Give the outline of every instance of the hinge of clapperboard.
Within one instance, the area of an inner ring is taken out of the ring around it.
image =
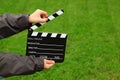
[[[32,33],[34,30],[41,26],[50,21],[63,14],[65,12],[63,11],[65,10],[61,9],[59,10],[48,17],[48,21],[44,23],[37,23],[33,25],[33,26],[28,29],[28,34]]]

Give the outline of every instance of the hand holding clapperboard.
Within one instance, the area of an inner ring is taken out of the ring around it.
[[[56,62],[62,62],[64,61],[65,53],[66,46],[67,34],[56,33],[44,32],[32,32],[36,29],[46,23],[37,23],[31,27],[30,28],[28,31],[27,46],[26,54],[27,56],[31,55],[35,55],[35,57],[40,57],[45,59],[54,60]],[[48,22],[63,14],[65,12],[62,10],[63,9],[59,10],[53,14],[48,17],[48,21],[46,22]]]

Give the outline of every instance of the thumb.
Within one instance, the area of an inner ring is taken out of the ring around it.
[[[46,60],[46,64],[54,64],[55,62],[56,61],[50,60]]]
[[[48,19],[49,18],[41,18],[40,21],[42,23],[46,22]]]
[[[55,61],[51,60],[46,60],[45,58],[44,63],[44,69],[48,69],[54,65],[55,63]]]

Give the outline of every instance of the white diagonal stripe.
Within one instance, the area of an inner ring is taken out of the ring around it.
[[[42,23],[39,24],[43,25],[46,24],[44,23],[46,22]]]
[[[56,12],[58,15],[64,14],[62,13],[64,12],[60,10]]]
[[[51,37],[54,37],[54,39],[57,35],[57,33],[52,33]]]
[[[44,32],[43,32],[41,36],[42,37],[46,37],[48,33]]]
[[[61,34],[60,38],[65,38],[66,36],[66,34]]]
[[[33,32],[31,36],[37,36],[38,34],[38,32]]]
[[[48,17],[49,20],[53,20],[55,17],[52,15]]]
[[[39,28],[35,25],[34,24],[31,28],[32,30],[36,30],[34,29]]]

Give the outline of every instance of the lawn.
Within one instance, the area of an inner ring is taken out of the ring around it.
[[[4,79],[7,80],[120,80],[120,1],[118,0],[74,0],[76,1],[70,0],[18,0],[1,0],[0,10],[0,14],[8,13],[19,14],[31,14],[34,10],[39,9],[37,8],[47,11],[49,15],[50,14],[61,8],[64,9],[65,13],[61,16],[50,22],[35,31],[51,32],[66,33],[68,34],[66,53],[64,62],[55,64],[55,66],[48,70],[44,70],[31,75],[19,76],[17,76]],[[27,30],[24,31],[11,37],[1,40],[0,41],[0,51],[6,52],[11,52],[15,54],[20,54],[25,55],[26,49],[26,42]]]

